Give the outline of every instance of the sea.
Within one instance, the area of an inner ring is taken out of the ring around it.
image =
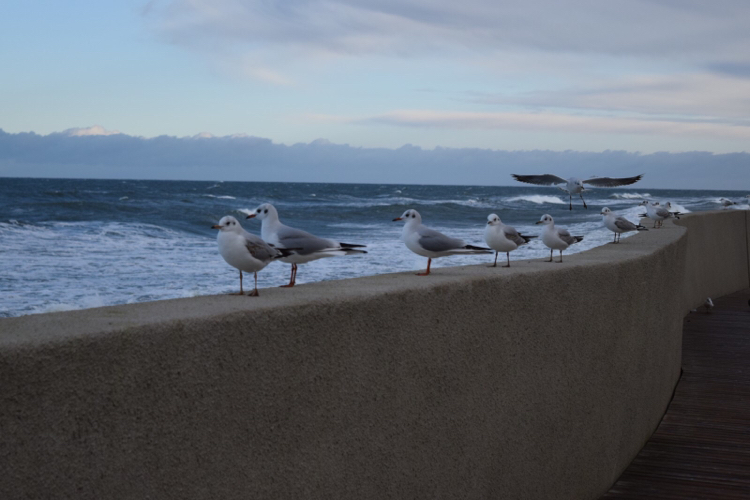
[[[0,317],[6,317],[193,296],[231,293],[239,290],[238,271],[225,263],[217,251],[216,230],[211,228],[223,215],[235,215],[249,232],[260,234],[260,221],[244,219],[259,203],[272,202],[285,224],[342,242],[367,245],[368,254],[321,259],[298,267],[297,284],[406,271],[424,270],[428,260],[409,251],[400,239],[402,223],[392,221],[409,208],[420,211],[425,225],[483,247],[483,232],[489,214],[495,214],[524,234],[538,235],[542,229],[534,224],[545,213],[553,216],[556,224],[585,239],[564,252],[571,254],[609,243],[614,235],[603,227],[600,209],[605,206],[635,222],[643,209],[637,205],[643,199],[672,203],[673,209],[684,213],[721,209],[721,197],[741,202],[728,209],[749,209],[745,192],[626,188],[593,189],[584,193],[588,210],[576,196],[570,211],[568,195],[555,187],[531,186],[458,186],[430,185],[171,181],[0,178]],[[274,287],[289,283],[290,265],[275,261],[257,274],[259,287]],[[493,255],[449,256],[434,260],[431,268],[493,262]],[[511,259],[547,259],[550,251],[537,239],[511,254]],[[252,276],[246,275],[245,290],[251,288]]]

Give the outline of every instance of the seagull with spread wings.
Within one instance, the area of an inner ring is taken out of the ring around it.
[[[569,194],[569,209],[572,210],[572,195],[579,194],[583,203],[584,208],[588,208],[583,198],[582,193],[585,189],[584,184],[588,184],[595,187],[614,187],[634,184],[642,178],[643,174],[632,177],[621,178],[603,177],[594,177],[587,179],[581,179],[574,177],[567,179],[552,174],[532,175],[525,175],[511,174],[514,179],[521,182],[539,185],[544,185],[548,186],[555,185]]]

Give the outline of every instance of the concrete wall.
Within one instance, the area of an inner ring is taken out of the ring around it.
[[[475,266],[437,269],[429,278],[403,273],[261,291],[261,298],[211,296],[6,319],[0,320],[0,498],[238,498],[435,498],[592,499],[608,489],[646,441],[661,419],[680,372],[682,316],[707,292],[716,295],[748,286],[747,221],[738,212],[701,214],[591,251],[566,257],[563,264],[519,260],[509,269]]]

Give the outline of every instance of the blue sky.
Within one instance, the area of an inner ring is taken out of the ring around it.
[[[515,2],[426,0],[298,0],[282,2],[230,0],[189,0],[29,1],[5,0],[0,18],[0,128],[9,133],[33,131],[43,135],[75,128],[94,133],[120,132],[138,137],[247,134],[289,145],[322,139],[359,148],[404,146],[517,150],[666,152],[703,151],[722,153],[750,151],[750,4],[745,0],[631,0],[626,2],[529,0]]]

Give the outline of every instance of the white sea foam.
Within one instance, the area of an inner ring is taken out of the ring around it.
[[[555,196],[545,195],[523,195],[521,196],[512,197],[507,199],[508,202],[513,202],[524,201],[539,204],[551,203],[552,204],[564,204],[569,202],[564,201],[560,198]]]
[[[650,199],[651,195],[648,193],[631,193],[614,193],[610,195],[610,198],[619,199],[624,199],[628,200],[632,199],[637,200],[646,199]]]
[[[206,197],[220,199],[229,199],[233,200],[237,198],[236,197],[227,195],[219,195],[205,194],[202,196]]]

